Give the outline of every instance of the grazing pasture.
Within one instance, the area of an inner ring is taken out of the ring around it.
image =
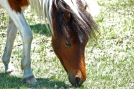
[[[125,88],[132,89],[134,86],[134,1],[132,0],[96,0],[99,4],[101,8],[101,12],[97,17],[93,17],[98,25],[100,34],[97,34],[97,39],[98,40],[94,39],[89,40],[85,53],[87,74],[87,78],[85,82],[80,88],[81,89],[93,89],[91,88],[98,89],[117,89],[121,88],[121,89]],[[51,46],[51,35],[50,31],[47,30],[43,21],[39,19],[33,11],[31,11],[30,7],[25,11],[26,18],[33,32],[34,38],[32,42],[32,48],[31,52],[32,66],[33,71],[38,82],[34,85],[22,84],[20,80],[23,74],[21,70],[20,66],[22,43],[21,38],[19,33],[18,32],[17,37],[14,44],[11,60],[14,67],[14,71],[12,75],[8,76],[9,75],[4,74],[4,66],[2,62],[2,58],[0,61],[0,88],[35,88],[44,89],[46,88],[51,89],[56,88],[54,89],[61,88],[61,89],[68,88],[73,88],[69,82],[65,72],[59,60],[54,53]],[[6,27],[8,23],[8,17],[5,11],[1,10],[0,11],[0,56],[1,58],[4,50],[4,49],[6,37]]]

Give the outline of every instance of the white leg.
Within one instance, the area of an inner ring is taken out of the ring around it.
[[[2,59],[5,66],[5,73],[10,73],[14,70],[13,69],[10,63],[10,58],[11,54],[14,41],[16,36],[17,30],[17,29],[11,18],[9,18],[9,22],[7,30],[7,39],[5,48],[4,53]]]
[[[21,67],[23,71],[24,69],[24,73],[23,78],[24,82],[31,84],[35,83],[36,82],[36,78],[35,80],[31,67],[30,52],[31,48],[31,44],[33,37],[31,30],[26,21],[22,12],[17,12],[11,9],[7,1],[8,0],[3,0],[2,3],[3,1],[2,7],[5,8],[11,18],[16,26],[19,30],[20,31],[23,43],[23,49],[22,56]]]

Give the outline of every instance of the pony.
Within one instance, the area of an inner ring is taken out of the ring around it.
[[[49,23],[48,29],[50,29],[52,33],[52,46],[55,53],[59,59],[65,70],[68,76],[70,82],[73,86],[78,87],[82,85],[82,84],[86,79],[86,67],[84,51],[90,36],[94,36],[96,31],[97,27],[91,15],[87,10],[88,8],[90,9],[88,5],[90,0],[39,0],[0,0],[0,7],[4,8],[6,10],[10,17],[9,18],[9,22],[7,30],[7,38],[3,56],[2,59],[3,62],[5,67],[5,73],[9,74],[13,71],[10,66],[10,58],[13,46],[14,41],[16,37],[17,29],[18,29],[21,35],[23,43],[23,49],[22,54],[21,67],[24,72],[23,77],[23,82],[31,84],[33,84],[37,82],[33,73],[31,66],[31,56],[30,58],[31,51],[30,53],[31,48],[31,44],[33,37],[31,29],[25,19],[23,12],[25,8],[26,7],[30,4],[33,10],[34,9],[40,17],[43,17],[46,23]],[[91,1],[95,2],[96,1],[92,0]]]

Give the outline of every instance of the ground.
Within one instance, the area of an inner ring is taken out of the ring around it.
[[[89,40],[85,53],[87,74],[87,78],[85,82],[80,88],[81,89],[133,89],[134,85],[134,4],[133,6],[134,1],[132,0],[96,0],[100,6],[101,8],[101,12],[97,17],[93,17],[97,24],[100,34],[97,34],[97,39],[93,39]],[[35,85],[30,85],[26,84],[24,85],[20,82],[23,72],[22,72],[20,67],[22,47],[22,43],[21,38],[19,32],[17,35],[14,45],[12,54],[11,61],[15,69],[14,73],[12,75],[8,76],[4,74],[4,66],[2,62],[2,60],[0,60],[0,88],[18,88],[23,89],[28,88],[47,89],[60,88],[62,89],[67,88],[74,89],[71,85],[68,80],[67,75],[64,70],[58,59],[54,53],[52,48],[51,45],[51,34],[46,28],[43,22],[38,18],[34,12],[29,9],[26,9],[25,14],[27,20],[29,24],[32,29],[34,37],[32,44],[31,56],[32,62],[32,68],[36,77],[38,81],[39,82]],[[0,10],[0,57],[2,57],[3,52],[5,44],[6,36],[6,28],[8,20],[8,16],[4,10]]]

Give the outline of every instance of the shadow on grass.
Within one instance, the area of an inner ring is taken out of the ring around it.
[[[66,88],[70,86],[66,84],[63,82],[59,81],[48,78],[49,79],[43,78],[37,78],[37,83],[35,85],[23,84],[22,85],[21,78],[19,77],[6,75],[5,73],[0,73],[0,89],[7,88],[5,89],[10,88],[8,89],[12,88],[16,88],[14,89],[18,88],[16,89],[26,88],[30,88],[34,89],[32,88],[41,89],[52,89],[57,88],[55,89],[63,87]]]
[[[51,31],[47,29],[46,24],[36,24],[34,25],[30,25],[30,27],[34,33],[39,34],[40,34],[50,37],[51,35]]]

